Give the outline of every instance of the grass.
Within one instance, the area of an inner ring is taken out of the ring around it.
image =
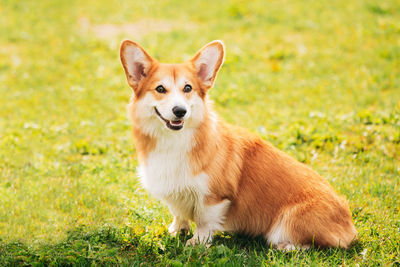
[[[75,1],[19,1],[3,0],[0,6],[0,265],[149,265],[326,265],[399,265],[400,251],[400,3],[394,0],[372,1],[224,1]],[[262,240],[220,233],[211,247],[184,247],[186,237],[170,238],[166,229],[172,219],[165,206],[148,195],[139,185],[135,172],[137,164],[125,108],[131,94],[118,58],[119,44],[124,37],[140,42],[153,56],[165,62],[178,62],[190,58],[202,45],[214,39],[223,39],[227,47],[227,56],[214,88],[210,92],[220,117],[249,129],[324,175],[338,192],[348,198],[356,227],[360,235],[359,242],[350,250],[335,249],[285,253],[269,248]]]

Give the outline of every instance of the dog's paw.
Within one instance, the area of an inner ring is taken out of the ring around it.
[[[189,246],[195,246],[200,244],[204,245],[208,247],[211,245],[212,241],[212,237],[210,236],[200,236],[196,234],[191,238],[192,239],[187,240],[186,245]]]
[[[169,234],[174,236],[178,234],[182,234],[187,235],[189,233],[189,229],[185,228],[181,228],[171,227],[171,225],[168,229]]]
[[[192,238],[188,240],[187,239],[186,246],[190,246],[203,245],[207,247],[207,248],[211,246],[211,241],[201,240],[198,238],[192,237],[194,238]]]
[[[177,235],[180,231],[181,229],[175,224],[173,223],[169,226],[168,231],[170,235]]]
[[[178,229],[172,224],[171,224],[168,229],[169,234],[172,235],[176,235],[178,233]]]
[[[310,248],[310,246],[308,245],[300,245],[287,242],[283,242],[285,243],[280,243],[275,246],[277,249],[283,251],[288,252],[296,250],[305,250]]]
[[[280,250],[287,252],[291,251],[296,250],[296,246],[294,244],[290,243],[280,243],[276,245],[276,247],[279,251]]]
[[[193,237],[191,239],[187,240],[186,245],[187,246],[195,246],[200,243],[200,240],[196,237],[197,238]]]
[[[185,222],[177,223],[175,219],[172,224],[169,226],[168,230],[170,234],[171,235],[175,235],[183,233],[186,234],[189,232],[189,228],[190,226],[188,222]]]

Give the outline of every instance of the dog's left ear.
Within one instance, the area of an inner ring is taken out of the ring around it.
[[[212,87],[214,83],[217,74],[224,60],[225,48],[223,42],[219,40],[217,40],[209,43],[199,50],[195,56],[191,60],[192,63],[196,71],[199,78],[204,86],[208,89]]]

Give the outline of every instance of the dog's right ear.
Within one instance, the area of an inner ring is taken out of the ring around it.
[[[146,77],[151,66],[155,60],[149,55],[147,53],[141,46],[134,42],[129,40],[126,40],[122,42],[120,50],[120,56],[123,67],[124,68],[128,83],[135,92],[138,87],[139,83],[144,77]]]

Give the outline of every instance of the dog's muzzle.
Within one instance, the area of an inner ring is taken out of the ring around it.
[[[175,130],[179,130],[183,128],[184,121],[182,120],[168,120],[163,117],[156,107],[154,107],[155,111],[159,118],[160,118],[165,122],[167,127],[170,129]]]

